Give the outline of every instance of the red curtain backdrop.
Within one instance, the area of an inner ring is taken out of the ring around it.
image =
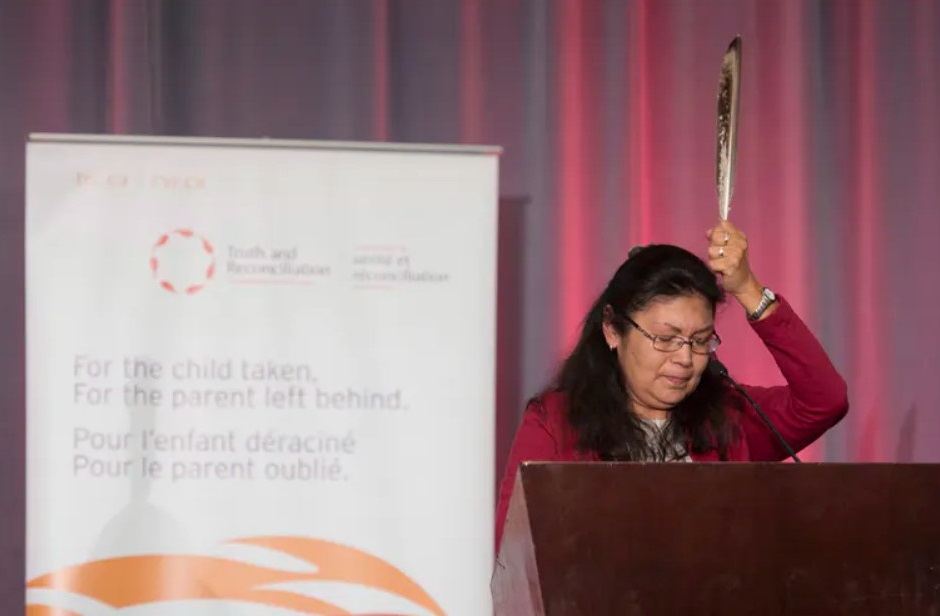
[[[653,242],[677,243],[704,254],[704,232],[717,218],[714,175],[716,87],[721,54],[736,33],[743,37],[743,74],[737,181],[731,217],[750,236],[753,266],[761,280],[788,298],[820,338],[850,385],[851,415],[803,456],[820,461],[940,461],[940,332],[937,240],[940,228],[940,3],[928,0],[323,0],[48,0],[0,3],[0,190],[3,335],[0,470],[0,605],[5,613],[21,609],[24,481],[23,258],[24,140],[33,131],[497,144],[502,146],[499,279],[497,465],[500,470],[525,398],[543,386],[573,339],[583,314],[632,245]],[[778,384],[781,376],[735,306],[730,305],[719,314],[723,359],[739,381]]]

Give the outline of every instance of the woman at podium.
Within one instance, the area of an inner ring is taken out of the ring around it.
[[[633,249],[587,313],[579,339],[548,388],[529,402],[513,442],[500,488],[496,516],[496,541],[498,547],[518,465],[524,461],[778,461],[787,457],[789,448],[800,451],[837,423],[848,412],[847,386],[814,335],[781,295],[762,285],[749,267],[747,236],[729,222],[724,220],[708,231],[708,263],[683,248],[669,245],[651,245]],[[741,386],[769,421],[764,421],[745,396],[728,382],[714,354],[722,342],[714,323],[716,308],[730,296],[740,305],[753,330],[768,349],[786,381],[786,386]]]

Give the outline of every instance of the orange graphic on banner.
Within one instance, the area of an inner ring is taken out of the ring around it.
[[[328,541],[297,537],[255,537],[236,540],[232,542],[272,549],[314,565],[316,570],[309,572],[285,571],[224,558],[194,555],[146,555],[119,557],[88,562],[40,576],[28,582],[27,589],[50,589],[83,595],[118,609],[163,601],[186,600],[214,600],[241,601],[290,609],[302,613],[329,616],[346,616],[352,614],[336,605],[296,592],[263,587],[278,583],[311,581],[351,583],[387,592],[421,606],[438,616],[446,616],[439,605],[415,582],[392,565],[366,552]],[[27,607],[27,616],[81,616],[75,613],[43,605],[32,604]]]
[[[60,608],[43,605],[28,605],[26,611],[26,616],[81,616],[81,614]]]

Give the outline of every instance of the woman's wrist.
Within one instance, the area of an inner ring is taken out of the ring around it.
[[[752,276],[748,282],[742,285],[741,289],[734,291],[732,295],[744,309],[747,315],[752,314],[758,307],[763,297],[763,287],[756,278]]]
[[[759,317],[753,320],[759,321],[764,319],[775,311],[778,306],[778,302],[773,301],[768,305],[766,305],[764,295],[764,287],[753,275],[750,280],[743,285],[741,289],[731,293],[744,309],[748,319],[760,308],[763,303],[765,307]]]

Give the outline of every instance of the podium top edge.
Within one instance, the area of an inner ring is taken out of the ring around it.
[[[847,461],[830,461],[826,462],[806,461],[797,464],[786,461],[739,461],[734,463],[713,461],[688,463],[634,461],[545,461],[531,460],[520,463],[520,467],[529,468],[561,468],[565,467],[574,468],[601,469],[640,468],[678,468],[691,470],[705,468],[746,468],[750,467],[775,468],[840,468],[853,467],[864,468],[885,467],[908,468],[934,468],[940,470],[940,463],[934,462],[891,462],[883,461],[869,462]]]
[[[451,144],[351,141],[306,140],[277,139],[264,137],[256,138],[200,137],[63,133],[29,133],[27,143],[70,143],[93,144],[149,145],[231,147],[285,149],[348,150],[388,152],[411,152],[452,154],[501,155],[503,150],[501,146]]]

